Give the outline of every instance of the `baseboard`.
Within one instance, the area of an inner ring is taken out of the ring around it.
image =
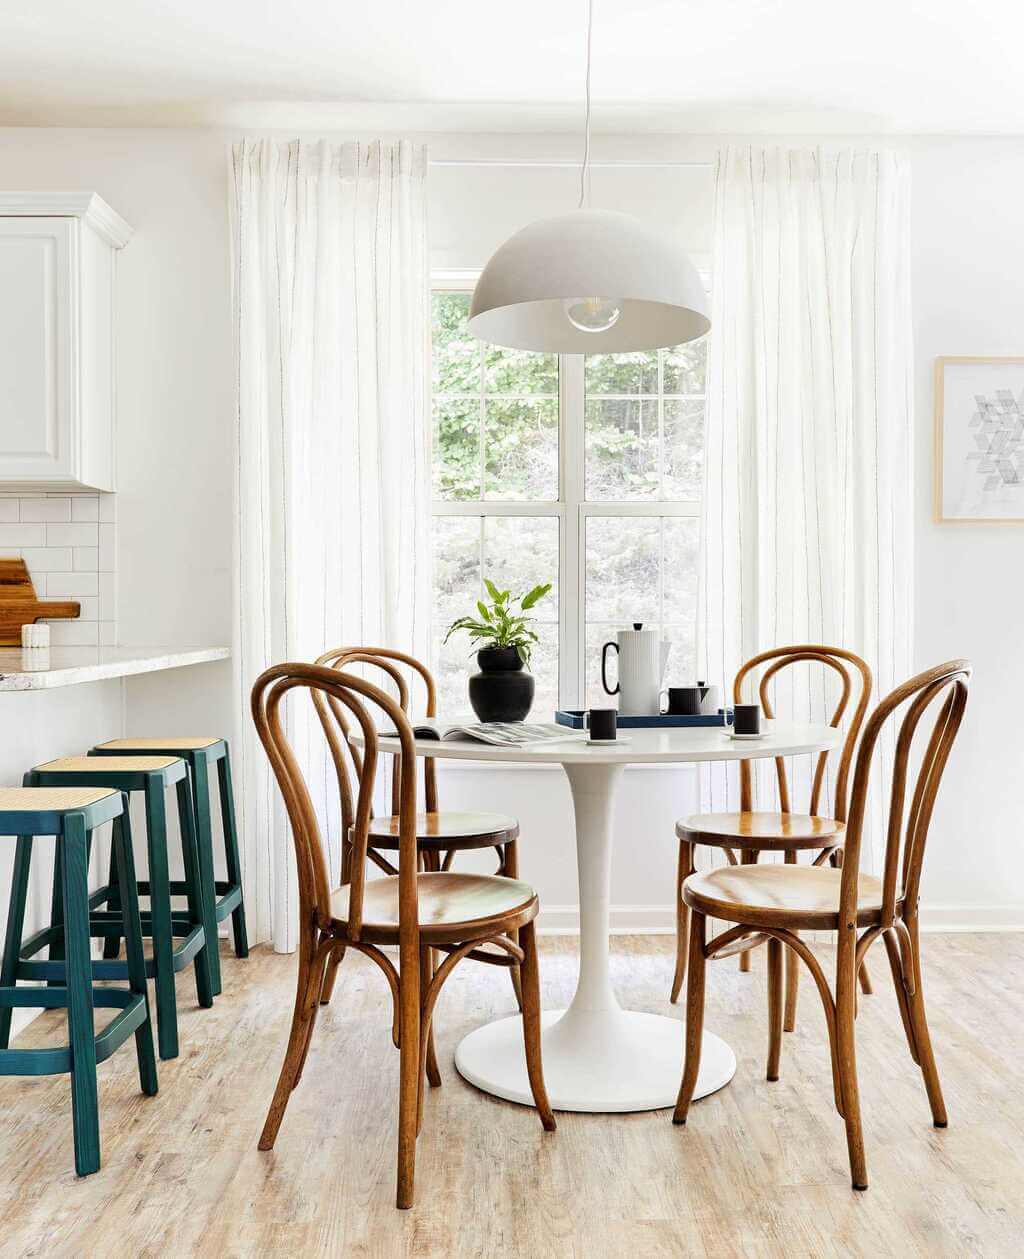
[[[1024,905],[993,906],[937,904],[921,908],[921,927],[924,932],[1005,932],[1024,931]],[[675,933],[675,914],[673,906],[669,905],[612,905],[610,912],[610,934],[662,935]],[[579,911],[577,905],[543,905],[536,924],[539,934],[579,934]]]

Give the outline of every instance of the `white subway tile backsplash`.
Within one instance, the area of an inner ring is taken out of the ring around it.
[[[89,571],[94,572],[98,571],[98,562],[99,554],[98,547],[75,547],[73,553],[73,568],[77,571]]]
[[[46,525],[40,523],[20,524],[9,523],[0,525],[0,548],[11,546],[43,546],[46,542]]]
[[[21,551],[21,556],[25,561],[35,582],[37,574],[50,572],[65,571],[71,571],[73,566],[73,553],[71,548],[51,547],[23,547]]]
[[[58,523],[72,521],[72,501],[70,497],[41,497],[39,498],[22,498],[21,503],[21,522],[51,522]]]
[[[99,552],[98,566],[100,572],[116,572],[116,526],[111,523],[103,523],[98,526]]]
[[[98,524],[90,522],[54,524],[46,524],[46,545],[51,546],[91,547],[98,545]]]
[[[77,522],[84,522],[97,521],[99,517],[99,495],[82,495],[71,498],[71,520]]]
[[[82,595],[98,595],[98,574],[94,572],[73,572],[69,573],[49,573],[46,580],[47,594],[50,597],[67,597],[72,598]]]
[[[38,596],[44,600],[75,600],[81,605],[79,618],[49,621],[53,646],[117,645],[116,500],[115,494],[0,491],[0,555],[24,559]]]
[[[75,620],[50,621],[52,646],[90,646],[98,645],[99,641],[98,622],[83,622]]]

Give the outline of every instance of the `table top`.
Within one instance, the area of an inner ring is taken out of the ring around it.
[[[838,746],[842,732],[824,724],[800,724],[774,722],[766,724],[765,737],[756,741],[734,740],[720,727],[657,729],[630,729],[621,733],[615,742],[598,746],[587,744],[578,734],[568,731],[566,740],[521,747],[493,746],[470,740],[450,741],[420,739],[416,741],[416,755],[439,759],[528,764],[664,764],[742,760],[810,753]],[[389,753],[399,751],[401,746],[396,738],[382,738],[379,743],[380,751]],[[363,742],[361,734],[351,734],[351,741],[359,747]],[[457,723],[438,720],[438,724],[451,725]]]

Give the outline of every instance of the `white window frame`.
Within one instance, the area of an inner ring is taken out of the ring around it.
[[[562,708],[582,708],[585,704],[585,644],[586,640],[585,591],[585,535],[587,520],[592,517],[701,518],[701,500],[587,500],[585,496],[585,400],[584,355],[562,353],[559,358],[559,460],[557,501],[503,502],[483,499],[463,501],[432,500],[432,516],[557,517],[559,521],[559,560],[558,683],[559,703]],[[433,270],[431,277],[431,292],[472,292],[480,272],[473,270]],[[659,425],[664,410],[659,405]],[[707,288],[708,275],[701,273]],[[664,594],[659,591],[659,608]]]

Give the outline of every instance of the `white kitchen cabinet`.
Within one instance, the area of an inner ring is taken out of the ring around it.
[[[98,195],[88,192],[0,192],[0,489],[114,489],[115,375],[115,269],[117,252],[128,242],[132,230]]]

